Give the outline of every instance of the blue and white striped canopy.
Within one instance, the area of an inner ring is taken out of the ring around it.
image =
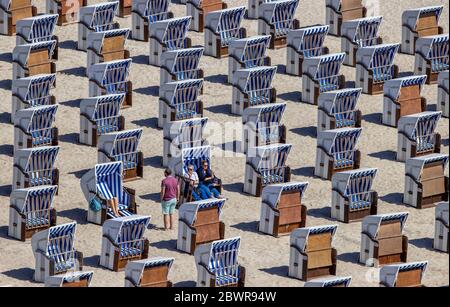
[[[351,151],[355,148],[360,136],[362,129],[360,128],[351,128],[345,129],[329,130],[334,133],[334,140],[331,144],[329,151],[329,155],[330,154],[347,151]]]
[[[386,221],[392,221],[399,220],[401,223],[401,228],[403,232],[403,230],[404,226],[409,215],[409,213],[405,212],[401,212],[399,213],[395,213],[379,215],[381,222]]]
[[[161,57],[162,67],[166,68],[172,73],[176,74],[178,80],[189,79],[193,79],[198,77],[192,73],[198,69],[199,63],[204,51],[204,47],[199,47],[197,48],[192,48],[175,50],[171,50],[163,53]]]
[[[58,108],[58,105],[48,105],[44,106],[33,107],[25,110],[32,112],[32,116],[29,118],[28,124],[21,122],[24,126],[25,130],[29,133],[40,130],[48,129],[52,127],[55,119],[56,112]],[[20,119],[15,119],[18,120],[20,121]]]
[[[66,282],[70,283],[83,280],[87,280],[88,284],[91,282],[94,273],[93,271],[83,272],[85,271],[80,271],[78,272],[72,272],[63,276],[62,275],[63,283]]]
[[[393,65],[395,57],[401,44],[384,44],[382,45],[378,45],[370,47],[362,47],[365,48],[370,48],[371,56],[370,61],[368,65],[370,69],[375,69],[380,67],[384,67],[388,66]]]
[[[96,103],[94,111],[92,115],[91,119],[98,121],[103,119],[108,118],[119,116],[120,108],[122,104],[126,94],[122,93],[120,94],[113,94],[101,96],[96,97]]]
[[[413,262],[401,264],[397,264],[399,272],[403,272],[413,270],[419,269],[423,271],[426,270],[427,264],[428,266],[428,261],[424,261],[420,262]]]
[[[374,16],[372,17],[368,17],[351,20],[343,22],[342,29],[343,35],[355,43],[360,47],[372,46],[378,44],[377,39],[379,36],[379,30],[383,17],[381,16]]]
[[[17,61],[18,62],[23,66],[27,66],[28,64],[29,56],[32,51],[47,49],[48,51],[48,57],[49,61],[52,58],[54,50],[56,47],[56,40],[48,40],[48,41],[19,45],[14,48],[12,56],[13,57],[13,61]]]
[[[203,79],[194,79],[192,80],[184,80],[171,83],[171,84],[175,84],[174,90],[171,94],[170,104],[175,107],[179,104],[198,101],[198,97],[201,89],[203,85]]]
[[[16,26],[18,31],[25,39],[29,43],[34,43],[47,41],[52,39],[53,33],[56,26],[59,15],[57,14],[45,14],[23,19],[18,21]]]
[[[241,41],[245,42],[245,47],[238,50],[242,52],[240,55],[237,55],[241,62],[246,64],[245,68],[249,68],[257,66],[261,66],[263,63],[262,61],[266,55],[266,51],[270,43],[270,35],[264,36],[258,36],[246,38],[239,40],[235,40],[232,44],[236,43],[237,41]]]
[[[43,211],[53,208],[53,204],[54,197],[58,188],[57,186],[38,186],[40,187],[35,187],[15,190],[11,195],[11,198],[19,199],[24,201],[20,203],[15,203],[15,207],[23,214],[24,214],[28,221],[34,218],[44,217],[48,218],[47,213]],[[20,197],[16,198],[16,195],[20,195],[25,194],[24,198]]]
[[[145,261],[144,268],[149,268],[163,266],[168,266],[169,268],[170,269],[173,264],[174,260],[174,258],[161,258],[157,259],[149,259]]]
[[[313,57],[310,59],[316,59],[318,60],[312,74],[315,78],[317,80],[330,77],[339,75],[340,69],[344,61],[345,57],[345,53],[337,53],[333,54],[324,55],[317,57]]]
[[[116,237],[115,235],[115,242],[119,244],[131,241],[142,239],[147,228],[150,222],[150,216],[134,216],[136,217],[126,219],[122,219],[118,220],[121,224]]]
[[[238,262],[237,258],[238,256],[240,245],[240,241],[241,241],[240,237],[231,238],[222,240],[214,241],[211,244],[210,256],[209,263],[209,268],[214,272],[219,271],[233,265],[236,265]],[[228,253],[226,258],[220,256],[224,253]]]
[[[104,67],[103,80],[101,80],[103,85],[112,84],[120,82],[124,82],[128,80],[129,70],[133,59],[125,59],[123,60],[119,60],[103,63]]]
[[[351,89],[345,89],[332,92],[328,92],[328,94],[335,95],[333,103],[330,112],[331,114],[342,113],[352,111],[356,109],[356,105],[360,97],[362,90],[361,88],[357,88]]]
[[[350,284],[352,279],[351,277],[343,277],[341,278],[334,278],[329,280],[325,280],[323,283],[323,287],[334,287],[338,286],[343,285],[347,288]]]
[[[133,1],[132,6],[132,10],[139,13],[141,16],[148,17],[150,22],[153,22],[161,20],[166,19],[169,6],[169,0],[139,0],[137,1]]]
[[[260,67],[256,67],[245,70],[247,76],[245,81],[245,85],[240,86],[245,89],[246,92],[257,91],[272,88],[272,83],[278,67],[274,66],[269,67],[267,66]]]
[[[338,225],[323,225],[325,226],[308,227],[309,235],[314,234],[312,235],[326,233],[331,233],[333,237],[338,227]]]
[[[119,6],[119,1],[110,2],[105,2],[92,5],[88,7],[82,8],[80,10],[80,18],[88,24],[89,24],[91,29],[95,31],[102,31],[111,29],[114,22],[115,17],[117,10]],[[88,10],[93,13],[88,16],[84,16],[86,15],[81,14],[82,10]]]
[[[256,148],[257,152],[257,157],[255,157],[256,163],[256,168],[261,171],[263,170],[267,170],[280,168],[285,166],[292,146],[291,144],[275,144],[273,145],[262,146]]]
[[[25,171],[28,173],[32,172],[36,172],[40,170],[52,170],[54,167],[55,161],[59,151],[59,146],[48,146],[46,147],[40,147],[28,149],[22,149],[19,151],[26,153],[28,157],[24,166]],[[24,160],[20,160],[21,163]]]
[[[345,195],[348,196],[370,192],[373,182],[378,170],[375,168],[368,169],[358,170],[352,171],[347,181],[347,186],[345,190]]]
[[[416,118],[416,122],[414,128],[410,132],[410,138],[413,139],[419,138],[425,136],[432,135],[434,132],[443,113],[439,111],[437,112],[429,112],[419,113]]]
[[[290,44],[294,44],[294,48],[299,52],[303,53],[303,57],[310,57],[322,55],[322,48],[327,35],[329,31],[329,25],[318,25],[320,26],[315,26],[303,28],[296,30],[292,30],[288,35],[288,39]]]
[[[187,169],[188,165],[193,165],[194,167],[194,171],[196,171],[199,167],[200,169],[201,163],[202,161],[206,161],[210,164],[211,156],[211,147],[209,146],[198,146],[200,147],[186,148],[182,149],[182,159],[183,171],[187,173]]]
[[[180,49],[186,47],[184,41],[189,30],[190,23],[192,18],[191,16],[184,16],[186,17],[175,18],[163,20],[157,23],[166,23],[165,31],[161,32],[157,31],[155,36],[160,36],[159,39],[165,43],[166,50],[173,50]]]

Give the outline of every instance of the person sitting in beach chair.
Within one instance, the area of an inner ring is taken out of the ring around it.
[[[132,3],[132,9],[131,13],[132,17],[132,32],[131,34],[133,39],[141,41],[148,42],[149,34],[149,28],[154,22],[173,18],[174,17],[173,13],[169,11],[169,5],[170,1],[166,0],[134,0]]]
[[[187,184],[186,183],[183,193],[186,200],[191,198],[195,201],[211,198],[208,196],[211,194],[208,188],[204,185],[199,186],[199,178],[197,172],[194,171],[194,167],[191,163],[187,168],[187,172],[185,173],[183,178]]]
[[[438,95],[437,110],[442,112],[442,116],[448,118],[449,118],[450,95],[449,88],[449,71],[447,70],[448,71],[443,71],[439,73],[438,80]]]
[[[56,64],[53,59],[54,50],[57,42],[54,40],[50,40],[50,41],[19,45],[15,47],[12,54],[13,70],[13,80],[21,78],[44,74],[56,74]]]
[[[93,271],[82,272],[84,271],[79,271],[77,272],[71,272],[61,276],[55,275],[57,276],[50,276],[45,279],[45,287],[59,287],[63,288],[68,287],[72,288],[77,287],[83,288],[86,287],[90,287],[93,275]]]
[[[422,283],[423,278],[428,265],[428,261],[423,261],[421,262],[412,262],[401,264],[386,265],[380,269],[380,287],[425,287]]]
[[[447,253],[449,253],[449,201],[437,204],[435,211],[435,232],[433,244],[434,249]]]
[[[367,8],[363,4],[363,0],[326,0],[326,21],[325,23],[330,25],[330,34],[336,36],[341,36],[341,30],[343,22],[360,18],[366,17],[367,12]]]
[[[438,81],[438,76],[440,72],[449,70],[449,34],[444,34],[440,35],[423,37],[417,39],[415,53],[415,66],[414,72],[416,75],[425,74],[427,75],[427,84],[436,84]]]
[[[37,15],[37,8],[32,5],[32,0],[0,0],[0,34],[12,36],[16,33],[16,25],[19,20]]]
[[[58,14],[59,16],[57,25],[60,26],[78,22],[79,14],[79,9],[82,7],[87,6],[87,0],[46,0],[46,12],[49,14]]]
[[[216,177],[214,173],[209,166],[209,161],[205,160],[201,162],[201,167],[197,168],[197,172],[199,180],[199,186],[202,191],[204,191],[208,199],[212,197],[217,198],[223,198],[218,189],[221,185],[220,179]]]
[[[170,271],[174,261],[174,258],[158,257],[150,258],[141,260],[129,261],[125,268],[125,287],[172,287],[172,282],[168,278]]]

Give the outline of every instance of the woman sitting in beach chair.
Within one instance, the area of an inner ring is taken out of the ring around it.
[[[0,0],[0,34],[12,36],[16,33],[16,24],[19,20],[37,15],[37,8],[32,5],[32,0]]]
[[[209,167],[209,162],[205,160],[201,162],[201,167],[197,168],[197,172],[199,180],[199,186],[202,191],[204,191],[208,199],[212,197],[217,198],[223,198],[218,189],[221,184],[220,179],[216,177],[214,173]]]

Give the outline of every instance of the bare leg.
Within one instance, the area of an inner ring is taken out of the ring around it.
[[[169,215],[165,214],[164,217],[164,226],[165,230],[168,230],[170,226],[169,227],[170,223],[170,219]]]
[[[169,225],[170,230],[173,230],[173,223],[174,225],[173,220],[173,215],[171,214],[169,215],[170,227]]]

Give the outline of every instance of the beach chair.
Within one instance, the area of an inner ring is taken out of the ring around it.
[[[56,225],[56,210],[54,207],[54,198],[57,190],[57,186],[42,186],[23,189],[18,189],[12,192],[10,196],[9,221],[8,235],[19,240],[24,241],[29,238],[35,233]]]
[[[441,137],[439,133],[435,132],[435,130],[441,117],[441,111],[434,112],[429,111],[401,117],[398,123],[398,134],[397,161],[405,161],[409,158],[426,155],[432,153],[440,153],[441,149]]]
[[[330,34],[336,36],[341,36],[341,28],[344,21],[367,17],[366,16],[367,10],[364,6],[362,0],[326,0],[326,24],[330,25]]]
[[[102,228],[102,247],[99,265],[117,272],[123,270],[130,261],[146,259],[148,256],[149,241],[144,235],[146,229],[147,229],[150,222],[150,216],[142,216],[137,215],[133,216],[129,216],[116,218],[105,221],[105,222]]]
[[[438,80],[438,76],[440,72],[449,70],[449,35],[447,34],[418,38],[416,42],[415,57],[415,67],[414,71],[416,75],[423,74],[427,74],[427,84],[437,84]]]
[[[219,10],[226,9],[228,5],[221,0],[186,0],[186,16],[192,16],[192,22],[190,26],[190,30],[199,32],[203,32],[205,24],[205,17],[208,13]]]
[[[337,287],[350,287],[351,282],[353,277],[349,276],[347,277],[326,277],[314,279],[305,283],[303,287],[332,287],[330,288]]]
[[[132,216],[137,214],[137,206],[135,200],[135,190],[123,186],[123,162],[111,162],[109,163],[97,164],[94,168],[86,173],[81,179],[80,184],[84,195],[88,203],[87,221],[101,226],[108,219],[116,219],[118,218],[107,204],[107,200],[116,197],[119,203],[119,211],[122,216]],[[98,204],[101,205],[100,211],[97,205]]]
[[[132,31],[131,35],[133,39],[148,42],[149,27],[150,27],[152,23],[163,20],[172,18],[174,17],[173,13],[169,11],[169,0],[133,0],[132,3],[132,8],[131,12],[132,18]]]
[[[248,0],[247,10],[247,14],[246,18],[249,19],[257,19],[258,17],[258,13],[259,7],[262,3],[266,2],[270,2],[277,1],[279,0]]]
[[[335,173],[345,171],[359,169],[361,154],[356,148],[362,129],[363,128],[339,128],[341,129],[328,130],[319,132],[317,138],[316,164],[314,175],[324,179],[330,180]]]
[[[45,146],[43,147],[25,149],[20,149],[14,152],[13,179],[12,190],[49,185],[54,185],[59,186],[59,170],[55,166],[55,161],[59,151],[59,146]]]
[[[58,128],[54,127],[55,117],[58,105],[49,105],[47,106],[41,106],[24,109],[17,111],[14,121],[14,150],[29,148],[33,148],[45,146],[58,146]]]
[[[356,55],[356,87],[359,87],[363,89],[363,93],[371,95],[377,95],[384,92],[384,83],[390,80],[398,77],[398,66],[394,64],[394,60],[399,48],[400,44],[384,44],[358,48]]]
[[[199,98],[200,92],[203,85],[203,79],[190,79],[186,80],[173,82],[168,82],[159,88],[159,107],[158,128],[163,128],[166,123],[173,122],[179,120],[190,119],[198,117],[203,117],[203,103]]]
[[[361,244],[359,262],[367,266],[374,266],[376,267],[384,265],[403,262],[407,262],[408,242],[408,237],[402,234],[408,215],[407,211],[398,213],[375,215],[366,216],[362,221]]]
[[[446,202],[442,202],[437,205],[435,211],[435,234],[433,244],[434,249],[444,252],[449,253],[449,205],[448,201]]]
[[[12,80],[43,74],[56,74],[56,65],[53,59],[53,55],[56,44],[56,41],[52,40],[51,41],[28,44],[20,45],[15,47],[12,54],[13,72]]]
[[[241,151],[246,154],[249,150],[249,148],[279,143],[283,144],[286,143],[286,129],[285,125],[281,124],[282,118],[286,108],[286,103],[273,103],[275,104],[257,106],[246,108],[243,113],[242,119],[244,128],[243,131],[243,140],[241,143]]]
[[[443,71],[439,73],[438,80],[438,95],[437,110],[441,111],[443,117],[449,118],[449,104],[450,106],[449,97],[449,71],[447,70],[448,71]]]
[[[204,74],[203,69],[199,68],[199,63],[204,51],[204,47],[198,47],[194,48],[191,48],[167,51],[161,55],[160,82],[160,88],[169,82],[186,80],[191,79],[203,79]],[[203,89],[202,87],[201,92],[202,94]]]
[[[125,98],[125,93],[120,94],[114,94],[88,98],[81,100],[80,105],[80,126],[79,143],[91,146],[97,146],[98,140],[101,135],[124,130],[125,126],[125,120],[120,111],[122,103]]]
[[[57,23],[58,18],[58,14],[47,14],[43,15],[39,15],[32,17],[22,19],[17,21],[16,26],[16,46],[21,45],[27,44],[44,42],[52,40],[56,41],[56,43],[53,54],[53,59],[57,60],[58,56],[58,37],[53,34]]]
[[[427,77],[426,75],[419,75],[417,76],[413,76],[398,78],[386,81],[384,85],[383,112],[382,119],[382,123],[389,126],[397,127],[399,119],[404,116],[420,113],[426,111],[427,100],[421,94],[425,84]]]
[[[380,269],[380,286],[385,287],[425,287],[422,283],[423,278],[428,265],[428,261],[423,261],[421,262],[411,262],[403,264],[389,265],[385,266]]]
[[[369,17],[351,20],[343,22],[341,30],[342,34],[341,43],[341,51],[347,53],[343,64],[355,67],[356,63],[356,56],[358,48],[378,45],[382,44],[382,39],[379,34],[379,30],[383,17],[381,16],[376,16],[374,17]]]
[[[94,271],[85,271],[87,272],[80,271],[77,272],[71,272],[64,275],[58,276],[59,275],[54,276],[50,276],[45,279],[45,287],[55,287],[59,288],[72,287],[79,288],[90,287]]]
[[[64,275],[70,272],[82,271],[83,265],[83,254],[74,247],[77,222],[72,222],[70,223],[54,226],[34,234],[32,237],[31,242],[32,249],[35,259],[35,264],[34,281],[39,282],[44,282],[48,277],[58,275]]]
[[[258,227],[260,232],[268,234],[277,237],[284,234],[290,234],[294,229],[306,227],[306,217],[307,209],[302,200],[304,194],[307,188],[309,183],[305,182],[292,182],[290,183],[275,184],[266,186],[262,191],[262,196],[259,225]]]
[[[126,42],[130,33],[130,29],[125,28],[119,29],[95,32],[88,33],[87,44],[87,71],[91,65],[103,62],[118,60],[128,59],[130,56],[129,50],[126,49]]]
[[[205,117],[200,118],[195,118],[184,120],[169,122],[164,125],[163,136],[163,153],[162,164],[165,168],[169,165],[172,158],[179,156],[182,149],[202,146],[207,145],[204,135],[204,130],[209,118]]]
[[[155,257],[142,260],[131,261],[126,265],[125,270],[125,287],[172,287],[172,282],[168,278],[169,273],[175,258]]]
[[[444,6],[430,6],[428,7],[414,8],[405,10],[402,15],[402,39],[401,52],[412,55],[415,53],[415,45],[418,38],[422,37],[442,34],[444,33],[443,28],[439,26],[440,19]]]
[[[271,49],[278,49],[286,47],[287,43],[287,37],[289,32],[294,29],[298,29],[300,26],[300,21],[294,18],[296,10],[300,0],[282,0],[278,1],[263,2],[259,5],[258,12],[258,35],[271,35],[271,39],[269,47]]]
[[[87,40],[89,33],[94,32],[111,30],[120,28],[119,23],[114,21],[116,13],[118,9],[119,4],[118,0],[113,2],[105,2],[92,5],[84,6],[79,9],[78,37],[78,44],[77,48],[80,50],[87,51]]]
[[[302,101],[312,104],[317,104],[319,95],[325,92],[341,89],[345,87],[345,76],[339,72],[345,57],[345,53],[336,53],[334,54],[323,55],[315,57],[305,58],[304,57],[302,67],[303,70],[302,75]]]
[[[55,96],[51,94],[51,91],[54,87],[56,76],[55,74],[41,74],[43,75],[38,75],[16,79],[12,80],[12,84],[11,88],[12,94],[11,119],[11,123],[14,123],[16,112],[20,110],[35,107],[52,105],[56,104]]]
[[[236,70],[233,75],[232,88],[232,97],[231,114],[242,115],[246,108],[261,105],[267,105],[276,102],[276,90],[272,85],[273,80],[277,70],[277,66],[259,66],[261,67],[256,67],[245,69]]]
[[[362,115],[361,111],[357,108],[357,104],[361,95],[362,88],[349,88],[340,90],[321,93],[318,98],[318,118],[317,131],[320,132],[325,130],[329,130],[343,128],[361,127],[361,123]]]
[[[378,198],[378,193],[372,189],[373,182],[378,170],[375,168],[362,168],[364,169],[340,172],[333,175],[332,180],[332,194],[331,217],[345,223],[360,221],[367,216],[377,214]]]
[[[180,205],[179,209],[177,249],[194,255],[194,252],[199,245],[209,243],[215,241],[224,239],[225,231],[225,225],[221,220],[222,209],[225,203],[225,199],[212,199],[208,200],[204,200],[184,203]]]
[[[91,65],[88,69],[89,83],[89,97],[93,97],[105,95],[126,93],[126,95],[121,106],[123,108],[128,108],[132,106],[132,83],[129,79],[129,73],[132,59],[126,59],[122,60],[118,60]]]
[[[329,25],[318,25],[316,26],[306,27],[289,31],[287,38],[287,52],[286,73],[295,76],[302,76],[303,70],[303,62],[305,58],[320,56],[329,53],[329,49],[323,45],[329,30]]]
[[[258,147],[249,148],[246,158],[245,174],[245,178],[243,190],[244,192],[257,197],[261,195],[263,188],[269,185],[290,182],[291,170],[286,164],[292,145],[290,144],[272,144]]]
[[[444,175],[448,162],[448,155],[442,154],[431,154],[406,160],[405,171],[405,186],[403,200],[404,203],[419,209],[432,207],[437,203],[443,201],[448,201],[449,185],[449,177]]]
[[[246,36],[246,29],[240,27],[246,10],[245,6],[240,6],[211,12],[207,14],[205,18],[204,37],[205,54],[213,57],[220,58],[228,56],[228,48],[230,41],[245,38]]]
[[[111,2],[115,2],[117,1],[119,2],[119,6],[117,11],[116,13],[118,17],[124,18],[130,15],[131,15],[132,9],[132,2],[134,2],[134,0],[107,0]]]
[[[37,11],[36,7],[32,5],[32,0],[0,0],[0,34],[12,36],[16,33],[16,27],[17,21],[22,19],[31,17],[37,15]]]
[[[240,245],[240,237],[235,237],[227,239],[220,240],[205,244],[199,245],[196,249],[194,254],[197,271],[197,287],[244,287],[245,281],[245,267],[239,264],[238,260],[238,256]]]
[[[142,134],[142,128],[137,129],[127,130],[102,134],[98,140],[98,163],[105,163],[119,161],[123,162],[123,180],[124,182],[143,178],[143,154],[138,148]]]
[[[177,50],[191,47],[191,39],[187,37],[187,35],[192,16],[184,16],[186,17],[172,18],[153,22],[149,30],[150,53],[149,56],[149,64],[160,67],[161,65],[161,57],[164,52],[172,50]]]
[[[46,0],[46,10],[47,14],[58,14],[59,15],[57,26],[61,26],[73,23],[77,23],[79,20],[79,9],[84,6],[87,6],[87,0]]]
[[[338,225],[324,225],[324,226],[301,228],[295,229],[290,236],[290,243],[289,276],[306,282],[316,277],[336,275],[337,252],[333,245],[333,241]]]

